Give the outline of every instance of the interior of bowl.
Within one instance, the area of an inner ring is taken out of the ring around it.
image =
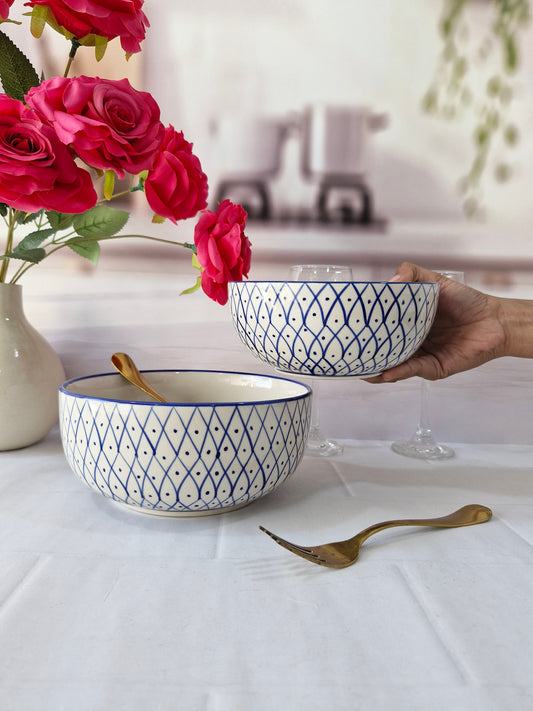
[[[153,370],[155,371],[141,371],[148,383],[166,399],[169,403],[153,403],[163,405],[167,404],[238,403],[268,402],[292,399],[306,396],[310,391],[308,386],[284,378],[265,376],[256,374],[214,371],[197,371]],[[110,400],[120,402],[153,402],[148,396],[127,381],[119,373],[107,373],[68,380],[61,386],[61,390],[66,393],[89,398]]]

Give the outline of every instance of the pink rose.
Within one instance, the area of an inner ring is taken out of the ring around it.
[[[25,102],[38,113],[42,119],[52,126],[63,143],[72,147],[79,157],[92,167],[104,170],[113,170],[122,179],[126,172],[136,175],[142,171],[151,169],[164,137],[165,129],[160,120],[160,109],[151,94],[134,89],[127,79],[112,80],[81,76],[73,78],[55,77],[29,90]]]
[[[196,226],[194,234],[194,241],[197,248],[197,258],[203,269],[201,276],[201,286],[205,293],[212,299],[223,305],[228,301],[228,293],[227,286],[229,281],[240,281],[248,275],[251,259],[251,250],[250,243],[244,232],[247,215],[246,211],[239,205],[234,204],[226,198],[219,206],[217,212],[209,210],[204,210]]]
[[[132,54],[141,51],[140,43],[145,37],[145,28],[149,26],[149,22],[142,9],[144,0],[70,0],[66,2],[62,0],[31,0],[24,5],[31,7],[42,6],[49,8],[57,25],[54,29],[65,30],[80,41],[90,34],[105,37],[109,40],[120,37],[121,45],[125,52]],[[4,0],[0,0],[0,6]]]
[[[4,19],[5,21],[8,17],[9,13],[9,9],[12,4],[14,0],[0,0],[0,18]]]
[[[149,173],[144,185],[146,197],[150,206],[158,216],[169,219],[174,223],[180,220],[192,217],[201,209],[205,208],[207,204],[208,185],[207,176],[203,173],[199,159],[192,152],[192,144],[185,140],[182,132],[177,132],[171,125],[166,128],[164,140],[153,167]]]
[[[61,143],[51,127],[42,123],[37,114],[22,103],[4,94],[0,94],[0,201],[16,209],[28,212],[35,212],[42,209],[55,210],[67,213],[80,213],[94,206],[97,198],[89,173],[76,165],[72,151]]]

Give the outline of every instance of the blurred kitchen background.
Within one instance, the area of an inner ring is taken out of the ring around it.
[[[252,215],[266,217],[250,223],[248,232],[255,247],[257,267],[260,258],[279,264],[279,275],[291,261],[340,261],[350,263],[362,278],[386,278],[399,259],[413,259],[430,266],[464,269],[476,283],[501,287],[533,286],[533,30],[531,23],[519,36],[520,68],[512,79],[515,93],[506,117],[516,128],[519,138],[517,145],[500,147],[483,177],[483,202],[476,219],[466,219],[458,183],[473,162],[473,135],[477,125],[471,111],[447,121],[423,111],[423,100],[435,77],[444,43],[438,28],[445,0],[225,0],[199,0],[189,3],[170,0],[145,3],[152,24],[142,57],[144,82],[161,104],[163,119],[183,129],[194,145],[210,178],[211,203],[226,196],[244,202]],[[503,73],[500,49],[495,43],[486,63],[476,62],[476,51],[483,43],[494,19],[493,2],[473,0],[466,15],[469,33],[463,44],[470,61],[470,78],[484,96],[487,80]],[[512,175],[505,183],[494,179],[494,168],[499,160],[511,165]]]
[[[119,78],[126,74],[137,88],[151,91],[161,106],[162,121],[185,131],[209,176],[212,206],[222,186],[251,207],[247,233],[254,247],[250,279],[287,279],[291,263],[347,263],[357,279],[387,279],[404,258],[431,268],[463,270],[469,284],[492,293],[533,298],[533,24],[519,35],[520,68],[512,78],[514,96],[505,119],[515,125],[519,140],[502,148],[494,159],[512,166],[511,180],[497,183],[489,169],[483,176],[484,209],[473,219],[465,217],[457,185],[472,163],[475,122],[471,113],[445,121],[424,111],[422,103],[438,69],[443,43],[438,27],[445,0],[146,0],[144,6],[151,23],[142,51],[126,63],[117,41],[111,42],[103,62],[95,66],[91,50],[78,52],[76,72]],[[216,347],[233,333],[233,347],[219,352],[224,367],[270,373],[271,369],[252,358],[233,332],[228,307],[220,307],[199,292],[190,296],[177,296],[196,279],[187,251],[138,240],[105,243],[98,268],[76,255],[59,253],[24,277],[25,305],[30,322],[47,334],[61,354],[69,375],[80,375],[79,348],[92,355],[89,372],[109,371],[109,353],[127,350],[144,369],[153,364],[153,348],[158,347],[158,367],[202,367],[204,354],[195,348],[195,333],[209,327]],[[505,428],[514,443],[531,442],[530,362],[507,359],[503,372],[498,361],[432,385],[434,403],[431,422],[442,441],[500,441]],[[325,383],[321,393],[321,419],[331,437],[375,438],[378,420],[380,438],[398,439],[413,432],[419,413],[419,384],[415,379],[380,388],[358,381]],[[17,42],[25,41],[36,67],[45,66],[46,75],[63,72],[67,52],[65,40],[48,28],[39,43],[30,39],[27,17],[21,27],[2,25]],[[133,196],[129,231],[191,242],[195,222],[155,225],[138,194]],[[469,0],[468,45],[474,54],[491,24],[494,1]],[[486,63],[470,63],[468,76],[484,97],[489,79],[502,75],[502,63],[495,45]],[[357,402],[353,419],[340,416],[339,396]],[[261,218],[260,196],[266,191],[271,212]],[[151,335],[165,323],[165,346]],[[390,387],[405,394],[391,405]],[[134,325],[138,336],[133,341],[128,327]]]
[[[245,118],[284,122],[295,118],[308,106],[320,105],[363,107],[389,118],[389,126],[366,136],[369,146],[366,177],[374,193],[376,214],[389,219],[460,219],[462,206],[455,186],[470,162],[473,127],[461,120],[447,122],[430,117],[421,109],[424,96],[432,81],[443,44],[438,29],[443,0],[290,0],[198,0],[193,4],[171,0],[145,2],[152,26],[144,51],[146,84],[161,104],[163,116],[176,123],[193,140],[214,185],[222,175],[238,172],[242,161],[253,156],[241,155],[238,148],[246,147]],[[487,182],[486,200],[491,219],[515,224],[533,220],[533,26],[523,34],[519,95],[513,105],[513,120],[520,127],[521,140],[511,157],[516,176],[506,184]],[[285,141],[279,173],[269,181],[275,210],[282,211],[288,207],[308,207],[315,196],[315,186],[302,179],[299,168],[301,147],[298,132],[293,130]],[[487,30],[488,1],[472,3],[471,26],[482,38]],[[474,48],[479,41],[473,35],[468,42]],[[272,151],[265,157],[276,163]],[[257,160],[260,169],[261,153],[259,144]],[[266,142],[272,138],[267,129]]]
[[[185,132],[209,177],[211,206],[225,196],[244,203],[250,214],[248,232],[255,254],[251,277],[284,277],[291,262],[333,261],[351,264],[359,278],[385,278],[403,258],[437,268],[464,269],[470,282],[500,289],[533,289],[533,24],[529,24],[517,37],[520,65],[511,82],[514,92],[504,120],[513,125],[513,141],[498,147],[483,176],[481,208],[474,218],[466,218],[458,185],[473,161],[476,121],[471,110],[446,121],[423,110],[424,99],[436,75],[444,43],[438,28],[445,0],[206,0],[146,0],[144,7],[151,23],[142,51],[125,65],[118,41],[111,44],[104,62],[94,65],[91,50],[78,53],[76,72],[121,77],[126,72],[135,86],[151,91],[161,106],[162,120]],[[495,43],[485,63],[475,59],[494,18],[493,1],[470,0],[466,17],[469,31],[461,46],[470,60],[468,79],[484,97],[487,80],[503,74],[500,50]],[[56,57],[64,57],[64,39],[46,27],[44,41],[37,42],[41,55],[34,60],[59,73],[64,66],[53,66]],[[136,211],[139,227],[184,240],[191,239],[194,224],[154,226],[140,202]],[[494,179],[495,166],[503,164],[512,171],[505,182]],[[122,245],[106,245],[107,258],[126,252]],[[130,255],[147,249],[140,241],[126,251]],[[18,41],[22,32],[10,28],[10,32]]]

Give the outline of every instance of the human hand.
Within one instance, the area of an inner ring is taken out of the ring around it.
[[[391,281],[398,282],[440,282],[439,300],[435,320],[427,337],[417,352],[405,362],[367,380],[374,383],[393,382],[415,376],[431,380],[441,379],[456,373],[476,367],[502,354],[506,337],[504,326],[500,319],[500,300],[445,277],[437,273],[409,263],[402,263]]]

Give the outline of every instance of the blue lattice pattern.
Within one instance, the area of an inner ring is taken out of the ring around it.
[[[317,376],[367,376],[379,373],[407,359],[419,346],[427,334],[435,316],[438,301],[439,285],[435,283],[347,282],[245,282],[230,283],[230,304],[233,321],[242,342],[260,359],[282,371]]]
[[[153,513],[180,514],[209,512],[241,506],[272,491],[294,472],[302,458],[310,422],[310,391],[303,396],[283,401],[225,405],[211,404],[170,406],[165,404],[127,403],[81,397],[60,392],[60,425],[64,451],[72,470],[92,489],[119,502]]]

